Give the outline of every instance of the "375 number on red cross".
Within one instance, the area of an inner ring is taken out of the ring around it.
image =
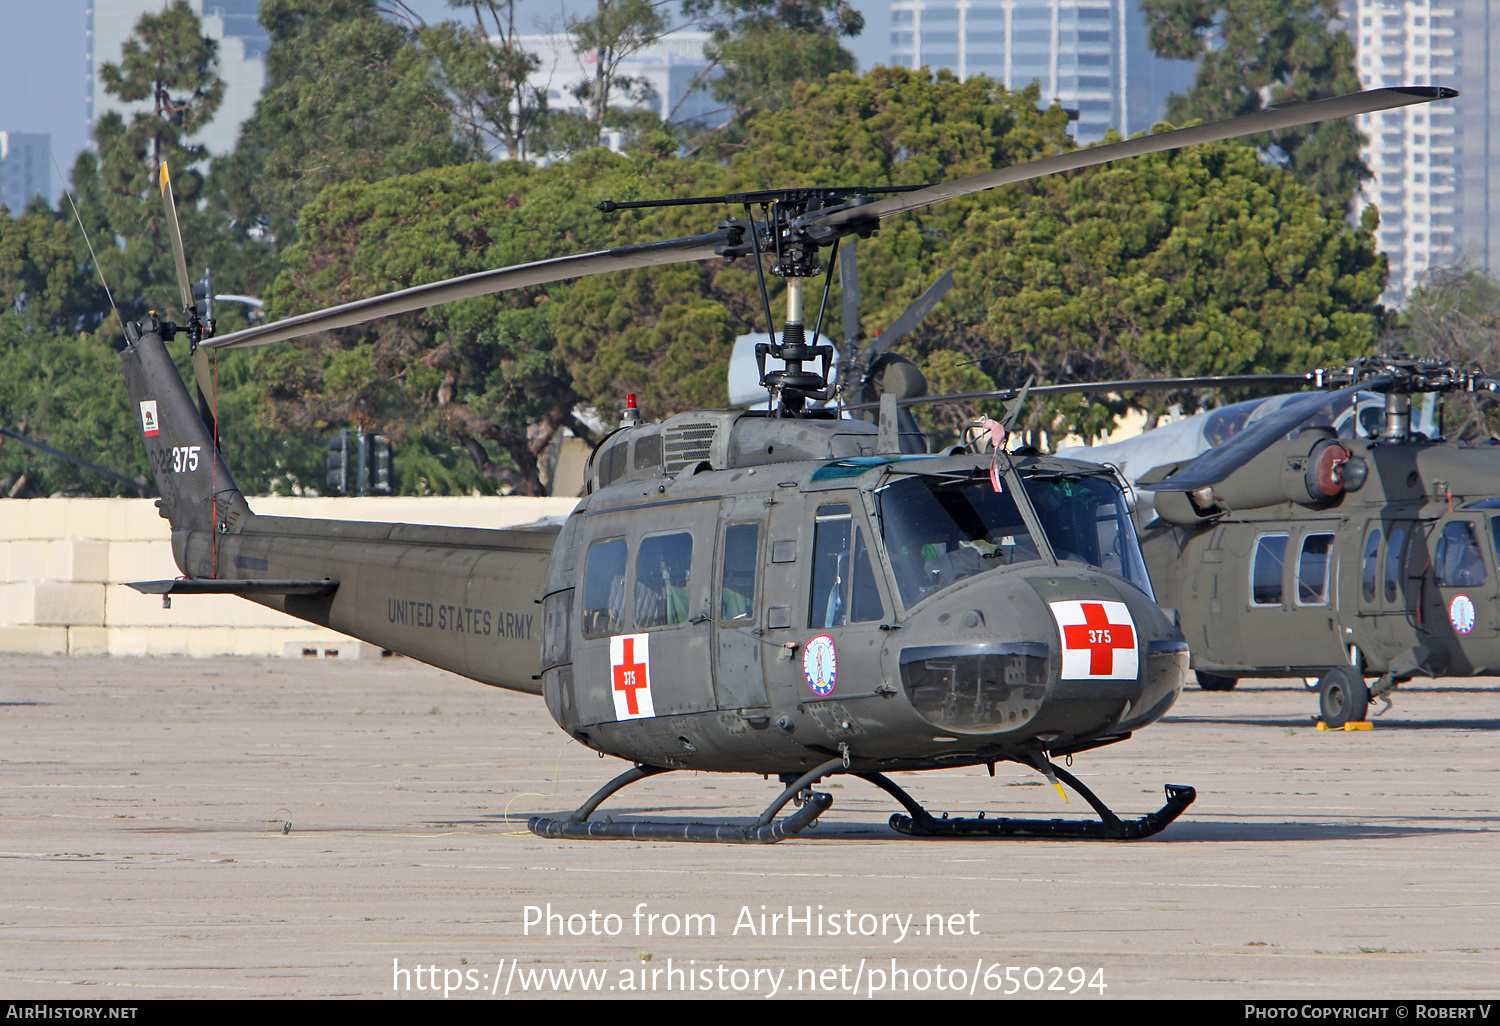
[[[649,633],[610,637],[611,689],[617,719],[623,720],[655,716],[650,684]]]
[[[1049,606],[1058,624],[1062,643],[1062,679],[1135,679],[1140,673],[1137,634],[1127,606],[1123,602],[1096,600],[1065,600],[1049,602]]]

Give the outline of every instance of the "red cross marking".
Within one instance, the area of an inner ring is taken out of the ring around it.
[[[1092,677],[1113,673],[1113,651],[1117,649],[1134,649],[1136,644],[1132,627],[1128,624],[1111,624],[1101,603],[1082,602],[1081,606],[1086,624],[1064,626],[1065,645],[1070,649],[1087,649],[1090,653],[1090,665],[1089,672]]]
[[[645,663],[635,661],[633,638],[624,638],[623,644],[622,662],[613,667],[614,683],[614,690],[625,693],[628,711],[632,715],[639,715],[637,690],[647,685],[646,674],[647,667]]]

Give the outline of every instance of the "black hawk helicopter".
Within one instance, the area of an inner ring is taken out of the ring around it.
[[[1236,404],[1198,418],[1212,447],[1197,459],[1164,464],[1137,477],[1137,486],[1155,495],[1155,519],[1143,527],[1142,546],[1160,601],[1179,610],[1199,684],[1207,690],[1228,690],[1243,676],[1316,679],[1321,720],[1332,729],[1365,720],[1372,698],[1383,698],[1389,709],[1391,689],[1414,677],[1473,676],[1500,671],[1500,480],[1496,446],[1487,435],[1445,439],[1439,404],[1445,394],[1500,392],[1500,378],[1444,361],[1406,356],[1375,356],[1305,375],[1305,383],[1330,390],[1283,397],[1272,413],[1256,418],[1261,403]],[[1119,461],[1133,444],[1097,447],[1096,458]],[[1425,396],[1423,423],[1413,423],[1413,397]]]
[[[183,579],[134,585],[160,595],[235,594],[494,686],[541,695],[562,729],[588,747],[635,763],[570,815],[532,818],[529,828],[543,836],[772,843],[808,827],[833,801],[812,785],[829,774],[852,773],[889,792],[906,810],[891,825],[906,834],[1132,839],[1158,832],[1194,800],[1192,788],[1167,785],[1163,809],[1123,822],[1056,760],[1122,740],[1161,717],[1178,697],[1189,663],[1184,635],[1155,602],[1126,499],[1115,472],[1100,465],[1004,451],[1004,426],[991,426],[992,448],[903,453],[897,391],[883,393],[874,424],[831,410],[833,347],[807,340],[803,286],[823,270],[818,250],[876,231],[883,218],[994,187],[1158,151],[1438,99],[1454,91],[1419,87],[1376,90],[1138,138],[906,191],[840,187],[778,190],[696,200],[741,205],[745,213],[700,236],[626,246],[477,273],[214,337],[193,300],[165,173],[163,189],[181,283],[184,326],[150,317],[128,326],[123,364]],[[663,264],[749,257],[786,281],[786,328],[755,347],[768,409],[684,412],[654,426],[629,421],[599,445],[588,464],[588,493],[563,525],[481,530],[256,516],[246,503],[164,345],[185,332],[205,410],[213,387],[207,350],[260,345],[461,298],[612,271]],[[1100,821],[935,818],[886,776],[886,772],[1017,762],[1079,791]],[[642,777],[678,769],[775,774],[787,785],[754,824],[598,821],[590,817],[607,796]],[[843,385],[867,388],[879,361],[855,357]]]

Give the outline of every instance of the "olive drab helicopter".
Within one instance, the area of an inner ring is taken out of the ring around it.
[[[1500,671],[1500,476],[1496,445],[1489,437],[1445,439],[1439,403],[1449,393],[1495,393],[1500,381],[1473,368],[1408,356],[1376,356],[1306,375],[1307,383],[1334,390],[1239,404],[1183,421],[1178,440],[1130,440],[1089,450],[1091,457],[1117,463],[1131,457],[1136,486],[1155,496],[1154,517],[1143,529],[1142,546],[1160,602],[1178,610],[1200,685],[1209,690],[1230,690],[1242,676],[1315,679],[1321,720],[1330,729],[1365,720],[1372,697],[1389,705],[1392,688],[1415,677],[1471,676]],[[1190,444],[1200,429],[1212,447],[1196,459],[1162,460],[1173,444]],[[1162,465],[1138,474],[1154,460],[1132,450],[1146,445]]]
[[[1192,788],[1167,785],[1165,806],[1136,820],[1121,820],[1056,760],[1122,740],[1164,715],[1179,694],[1189,665],[1184,635],[1155,602],[1120,479],[1101,465],[1004,450],[1004,425],[990,425],[990,441],[936,453],[905,451],[900,403],[911,380],[873,348],[849,354],[836,386],[834,346],[817,341],[841,240],[873,234],[884,218],[986,189],[1141,154],[1438,99],[1454,91],[1419,87],[1369,91],[1067,153],[942,184],[907,188],[796,188],[695,199],[743,208],[706,235],[631,245],[472,274],[213,337],[188,288],[180,239],[173,233],[186,324],[150,317],[128,326],[123,365],[183,579],[136,584],[148,594],[235,594],[497,687],[541,695],[561,728],[588,747],[634,763],[571,814],[533,817],[529,829],[542,836],[772,843],[807,828],[833,803],[813,785],[830,774],[851,773],[886,791],[907,810],[891,826],[913,836],[1139,838],[1160,831],[1194,800]],[[565,522],[499,531],[256,516],[252,513],[165,348],[174,335],[186,333],[202,405],[212,407],[211,351],[265,344],[471,296],[619,270],[681,262],[744,258],[759,269],[768,335],[754,349],[768,408],[686,412],[652,425],[630,419],[600,443],[587,466],[587,494]],[[1099,821],[934,817],[886,775],[892,771],[1017,763],[1081,793]],[[638,779],[678,769],[775,774],[785,787],[753,824],[595,820],[599,803]],[[786,285],[784,330],[772,331],[765,264]],[[822,272],[822,301],[809,339],[804,286]],[[881,394],[873,422],[843,413],[872,388]]]

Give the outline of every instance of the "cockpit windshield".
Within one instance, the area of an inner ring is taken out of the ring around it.
[[[1008,490],[995,492],[988,480],[952,480],[924,476],[902,479],[878,491],[885,546],[898,580],[902,601],[907,607],[968,577],[996,568],[1040,559],[1039,549]],[[1123,578],[1151,596],[1152,591],[1129,512],[1117,485],[1106,476],[1030,478],[1025,481],[1028,496],[1058,561],[1079,561]]]

